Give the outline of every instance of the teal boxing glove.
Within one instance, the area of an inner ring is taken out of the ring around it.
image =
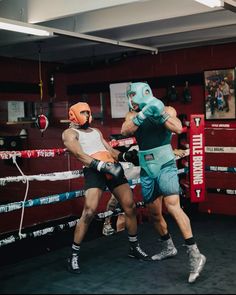
[[[164,105],[162,101],[156,98],[153,98],[147,105],[143,107],[142,111],[139,112],[135,118],[133,118],[133,123],[138,126],[140,126],[147,117],[153,117],[155,118],[160,117],[164,114],[166,114],[164,111]],[[163,121],[162,123],[164,123]]]

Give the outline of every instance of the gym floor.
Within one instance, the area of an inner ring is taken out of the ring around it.
[[[0,294],[7,294],[236,294],[236,237],[235,233],[236,223],[236,216],[197,214],[192,219],[192,228],[200,250],[207,256],[207,262],[203,271],[197,281],[193,284],[187,283],[188,273],[188,261],[185,247],[177,226],[170,216],[166,216],[173,239],[178,250],[178,256],[159,262],[143,262],[127,257],[128,250],[127,231],[122,231],[112,236],[93,235],[93,231],[101,232],[102,222],[94,222],[81,248],[81,274],[77,275],[69,273],[66,268],[66,258],[69,253],[73,230],[47,237],[28,240],[23,240],[11,245],[3,246],[0,250],[1,265],[0,270]],[[149,221],[139,225],[139,237],[141,246],[151,254],[157,253],[159,246],[158,237]]]

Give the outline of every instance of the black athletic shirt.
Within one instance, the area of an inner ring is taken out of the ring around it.
[[[172,132],[165,127],[164,124],[160,124],[160,119],[158,118],[149,117],[144,120],[144,121],[139,127],[135,133],[134,134],[138,144],[140,150],[144,150],[151,149],[153,148],[171,143],[171,140]]]

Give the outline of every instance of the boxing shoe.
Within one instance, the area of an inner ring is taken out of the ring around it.
[[[112,228],[111,224],[107,223],[109,224],[104,224],[103,229],[102,231],[103,235],[108,236],[113,235],[115,233],[115,229],[113,228]]]
[[[151,257],[152,260],[162,260],[168,258],[174,257],[177,253],[178,252],[174,245],[173,241],[171,238],[165,241],[161,241],[162,249],[160,253],[156,254]]]
[[[143,251],[138,243],[133,246],[130,246],[129,251],[129,252],[128,256],[132,258],[135,258],[142,261],[150,261],[151,259],[148,254]]]
[[[187,253],[189,257],[189,264],[190,272],[188,280],[189,283],[194,283],[199,276],[203,269],[206,262],[206,257],[202,254],[200,252],[196,244],[188,246],[187,247]]]
[[[74,252],[71,256],[71,257],[68,258],[67,263],[67,267],[68,271],[75,274],[79,274],[80,273],[79,260],[79,256],[75,253]]]

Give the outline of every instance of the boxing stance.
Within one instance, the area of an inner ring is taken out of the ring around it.
[[[127,136],[135,135],[139,148],[138,156],[141,169],[140,179],[142,190],[142,196],[154,222],[155,227],[161,236],[163,244],[163,250],[159,253],[152,256],[152,260],[161,260],[165,258],[175,256],[177,251],[170,236],[166,222],[162,215],[162,195],[166,209],[176,222],[184,239],[189,259],[190,272],[188,282],[193,283],[198,277],[203,269],[207,258],[200,252],[193,236],[190,221],[188,217],[180,206],[180,200],[179,195],[180,189],[178,176],[178,172],[173,151],[171,145],[172,132],[181,133],[182,129],[181,121],[177,118],[175,110],[172,108],[157,109],[160,105],[159,101],[156,106],[157,112],[155,113],[160,115],[153,115],[154,106],[153,102],[150,107],[152,111],[148,113],[149,104],[146,104],[146,93],[151,93],[150,87],[145,83],[137,83],[130,84],[127,93],[130,107],[139,113],[134,112],[129,114],[122,126],[121,134]],[[144,105],[146,118],[141,123],[136,125],[136,117],[139,117]]]
[[[76,274],[80,273],[79,258],[80,247],[90,224],[95,214],[104,190],[109,189],[111,193],[115,196],[121,205],[125,213],[126,225],[130,247],[129,248],[129,257],[136,258],[142,260],[150,260],[149,256],[142,250],[138,242],[137,235],[137,223],[135,205],[132,193],[122,167],[118,161],[118,156],[120,152],[110,147],[103,137],[102,133],[98,129],[89,127],[92,120],[91,110],[87,103],[80,102],[71,106],[69,110],[69,119],[71,123],[70,127],[63,132],[62,137],[65,146],[84,166],[83,170],[85,183],[85,199],[83,211],[80,219],[75,228],[74,235],[74,240],[72,246],[72,252],[68,260],[68,270]]]
[[[137,126],[140,126],[147,117],[150,117],[159,118],[163,124],[169,117],[170,117],[168,113],[165,111],[163,102],[159,99],[155,98],[152,93],[152,91],[150,87],[147,83],[142,83],[139,82],[135,83],[130,83],[128,86],[127,93],[129,108],[132,110],[139,110],[139,112],[132,119],[133,123]]]

